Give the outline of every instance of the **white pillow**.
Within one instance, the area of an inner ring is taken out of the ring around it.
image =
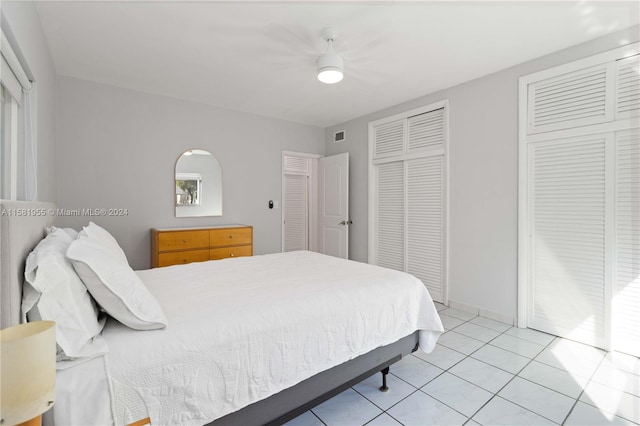
[[[54,232],[59,229],[63,230],[66,233],[70,236],[72,240],[76,239],[79,232],[72,228],[59,228],[55,226],[51,226],[46,228],[46,231],[47,235]]]
[[[103,309],[113,317],[131,328],[139,330],[147,330],[163,328],[167,326],[167,320],[159,304],[128,264],[117,257],[108,247],[89,237],[80,235],[70,246],[67,251],[67,255],[73,264],[76,271],[92,295]]]
[[[115,256],[128,264],[128,261],[124,252],[116,240],[107,230],[92,222],[89,222],[89,225],[83,228],[78,235],[81,236],[86,236],[99,242],[110,251],[112,251]]]
[[[98,322],[98,311],[86,288],[83,284],[66,256],[66,252],[73,240],[64,229],[56,229],[40,242],[27,258],[25,272],[26,283],[23,288],[23,298],[22,305],[23,319],[35,320],[52,320],[56,322],[56,340],[59,347],[58,360],[73,358],[93,357],[107,352],[107,345],[100,333],[104,326],[105,318]]]

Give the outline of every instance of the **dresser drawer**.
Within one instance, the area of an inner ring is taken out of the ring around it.
[[[177,250],[183,250],[199,248],[209,248],[209,230],[192,230],[190,231],[162,232],[158,234],[158,251],[161,252]]]
[[[210,244],[212,247],[219,246],[224,246],[239,245],[252,244],[252,228],[248,227],[244,227],[240,228],[234,228],[214,229],[210,230]]]
[[[218,248],[214,248],[209,250],[209,256],[211,260],[215,260],[233,257],[252,256],[252,245],[245,245],[243,246],[238,246]]]
[[[160,253],[158,256],[158,266],[160,267],[194,262],[209,261],[209,249],[203,249],[201,250],[194,250]]]

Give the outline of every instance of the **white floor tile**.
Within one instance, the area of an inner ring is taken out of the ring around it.
[[[588,379],[578,376],[573,376],[569,373],[563,370],[538,362],[534,360],[518,374],[518,376],[561,393],[576,400],[588,382]]]
[[[570,353],[564,353],[560,351],[557,351],[552,348],[545,348],[535,359],[535,360],[568,372],[573,376],[577,376],[581,377],[590,378],[596,370],[600,362],[598,361],[592,361]]]
[[[430,353],[426,353],[419,351],[414,352],[413,355],[434,365],[444,370],[448,369],[466,357],[466,355],[444,346],[437,344],[433,351]]]
[[[544,348],[544,346],[531,342],[508,335],[503,334],[490,342],[490,344],[515,353],[528,358],[533,358],[541,352]]]
[[[498,337],[501,333],[497,331],[475,324],[468,322],[461,325],[454,330],[458,333],[464,335],[486,343]]]
[[[497,368],[471,358],[467,358],[451,368],[449,372],[461,378],[479,386],[491,392],[498,392],[507,382],[513,378],[513,375]]]
[[[384,410],[389,408],[412,393],[417,389],[404,381],[391,374],[387,375],[387,383],[389,390],[385,392],[380,391],[379,387],[381,386],[382,382],[381,374],[377,373],[352,387],[358,392],[377,406]],[[389,369],[391,370],[394,368],[394,364]]]
[[[513,374],[517,374],[521,370],[531,361],[530,359],[504,349],[489,345],[486,345],[471,355],[474,358]]]
[[[442,314],[448,315],[454,317],[455,317],[462,320],[467,321],[477,316],[477,314],[475,314],[468,312],[452,308],[448,308],[445,310],[439,312]]]
[[[439,312],[443,310],[447,309],[447,306],[443,305],[443,304],[438,302],[434,302],[434,306],[435,306],[437,311]]]
[[[618,369],[618,370],[640,375],[640,358],[625,354],[617,352],[611,352],[606,354],[605,361],[606,363],[611,365]]]
[[[440,336],[438,343],[451,349],[455,350],[464,354],[468,355],[472,353],[484,345],[484,342],[465,336],[454,331],[449,331]]]
[[[413,356],[406,356],[390,367],[390,372],[408,383],[418,388],[423,386],[443,372],[443,370],[425,361]]]
[[[481,316],[478,316],[469,321],[472,323],[495,330],[495,331],[504,332],[513,327],[509,324],[508,324]]]
[[[494,397],[491,401],[480,410],[472,419],[483,425],[509,426],[522,425],[529,425],[533,426],[546,425],[553,425],[553,422],[540,416],[517,405],[498,397]]]
[[[556,336],[545,333],[538,331],[526,328],[521,328],[513,327],[506,332],[506,334],[541,345],[546,346],[550,344],[554,340]]]
[[[561,338],[557,338],[549,347],[553,353],[567,359],[574,358],[579,358],[581,359],[599,363],[603,359],[606,354],[603,350],[584,344]]]
[[[468,417],[470,417],[484,405],[487,401],[493,397],[493,393],[487,391],[453,375],[446,372],[420,389],[434,398]]]
[[[501,390],[498,395],[507,400],[523,407],[555,422],[561,424],[569,413],[574,404],[575,400],[559,393],[539,385],[517,377]]]
[[[387,414],[383,413],[374,419],[370,422],[365,425],[367,426],[402,426],[402,424],[397,421]]]
[[[564,425],[569,426],[593,426],[616,425],[633,425],[634,423],[609,413],[603,412],[597,408],[579,401],[578,401]]]
[[[640,398],[625,392],[611,388],[593,381],[591,381],[586,387],[584,392],[581,396],[579,400],[598,408],[602,411],[615,414],[621,417],[640,424]]]
[[[362,425],[373,419],[383,412],[362,396],[352,389],[348,389],[341,393],[312,409],[313,413],[317,416],[327,425]]]
[[[418,391],[388,410],[388,414],[405,426],[442,425],[461,425],[465,423],[467,419],[466,417],[434,399],[422,392]]]
[[[466,322],[462,320],[454,317],[442,314],[440,316],[444,329],[448,331],[457,327],[460,325],[465,323]]]
[[[290,421],[284,424],[283,426],[324,426],[321,420],[320,420],[310,411],[308,411]]]
[[[592,380],[601,384],[632,394],[636,396],[640,396],[640,376],[619,369],[607,362],[603,362],[598,368],[592,378]]]

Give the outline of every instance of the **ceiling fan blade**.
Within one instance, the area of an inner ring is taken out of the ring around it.
[[[299,55],[318,55],[322,50],[317,46],[323,42],[318,35],[317,36],[310,33],[308,29],[300,26],[290,27],[275,23],[270,23],[264,29],[264,35],[271,40],[273,45],[281,48],[283,52],[287,52]]]

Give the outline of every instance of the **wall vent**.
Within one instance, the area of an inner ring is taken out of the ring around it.
[[[334,143],[342,142],[345,140],[346,134],[345,130],[340,130],[342,131],[338,131],[333,134],[333,139]]]

